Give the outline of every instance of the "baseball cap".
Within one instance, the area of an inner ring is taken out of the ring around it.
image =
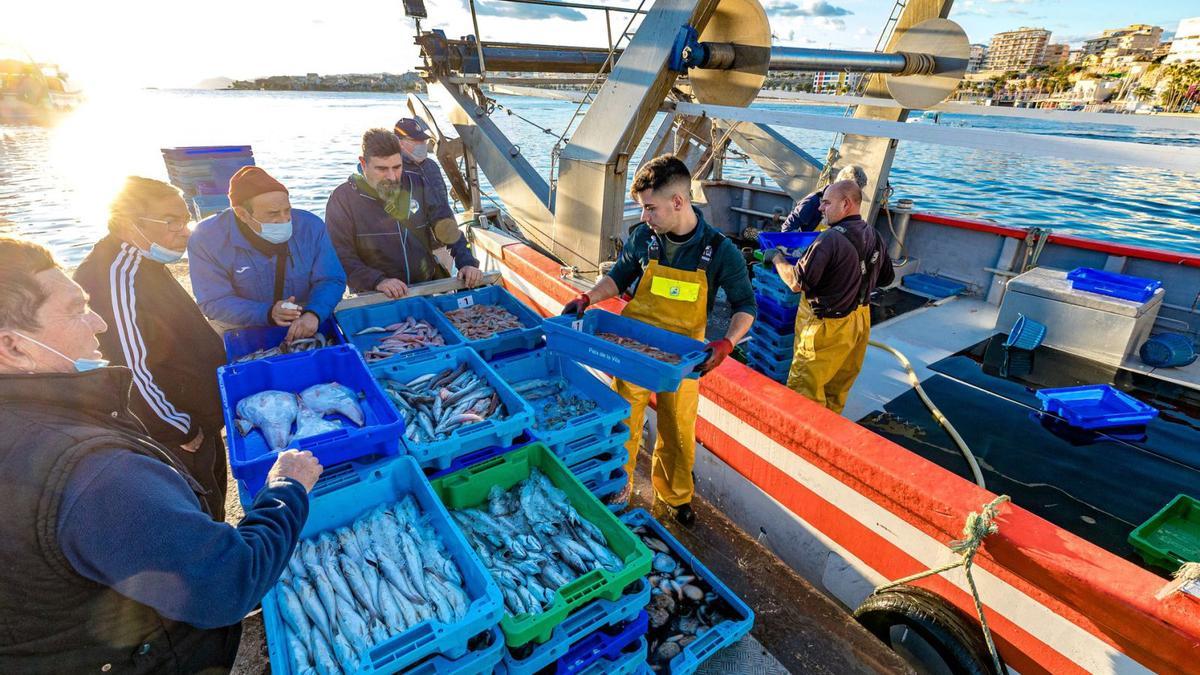
[[[430,138],[429,134],[425,130],[422,124],[417,120],[413,118],[402,118],[395,123],[394,131],[400,138],[415,140],[426,140]]]

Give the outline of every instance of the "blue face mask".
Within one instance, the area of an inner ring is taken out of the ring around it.
[[[139,225],[138,230],[146,240],[150,242],[150,246],[149,250],[138,248],[146,257],[156,262],[163,264],[170,264],[180,261],[184,255],[184,251],[178,251],[166,248],[150,240],[141,229]]]
[[[281,244],[288,241],[291,237],[293,233],[293,225],[291,219],[282,223],[260,223],[261,229],[260,236],[265,240],[274,244]]]
[[[61,352],[35,339],[18,332],[14,331],[15,334],[40,346],[54,354],[72,363],[77,372],[86,372],[106,367],[111,363],[105,359],[90,359],[84,358],[72,359]]]

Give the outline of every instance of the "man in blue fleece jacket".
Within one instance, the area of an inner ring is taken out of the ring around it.
[[[193,673],[230,667],[237,653],[241,620],[277,581],[297,542],[308,512],[308,495],[322,468],[309,452],[288,451],[279,456],[264,487],[237,527],[211,519],[197,493],[201,488],[165,447],[150,439],[129,407],[132,373],[125,367],[106,367],[95,336],[107,330],[105,322],[88,307],[85,291],[58,268],[45,248],[24,241],[0,238],[0,487],[4,492],[5,516],[0,523],[0,673],[155,672]]]
[[[288,190],[258,166],[241,168],[230,180],[229,193],[231,207],[200,222],[187,243],[193,292],[204,315],[228,328],[267,325],[288,327],[286,342],[315,335],[321,322],[329,318],[344,294],[346,277],[323,222],[316,214],[291,208]]]

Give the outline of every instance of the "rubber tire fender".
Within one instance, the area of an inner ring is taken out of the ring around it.
[[[873,594],[864,600],[854,612],[855,619],[869,631],[891,648],[891,628],[901,624],[916,632],[934,649],[956,675],[1006,675],[1007,669],[1001,659],[1002,672],[996,673],[981,630],[967,615],[933,592],[915,586],[905,585]]]

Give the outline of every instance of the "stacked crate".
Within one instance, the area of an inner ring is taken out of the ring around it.
[[[801,294],[792,292],[774,270],[762,265],[755,265],[753,271],[753,283],[758,309],[757,319],[750,332],[751,339],[742,345],[749,366],[779,382],[786,383],[793,355],[794,329],[795,319]]]
[[[171,183],[182,190],[194,217],[200,219],[222,211],[230,206],[227,195],[230,179],[242,167],[255,165],[251,146],[202,146],[167,148],[161,150]]]

